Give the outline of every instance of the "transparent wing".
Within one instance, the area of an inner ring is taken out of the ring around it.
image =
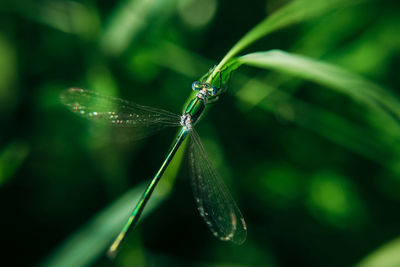
[[[74,112],[85,118],[101,123],[109,124],[118,127],[126,127],[133,128],[137,138],[142,138],[168,126],[180,126],[180,116],[176,114],[163,110],[139,105],[122,99],[106,96],[104,96],[93,91],[76,88],[71,88],[61,93],[61,101]]]
[[[191,136],[191,140],[189,154],[189,158],[192,174],[192,186],[196,204],[201,216],[202,216],[211,232],[218,238],[222,240],[229,240],[237,244],[241,244],[245,241],[247,233],[246,225],[243,217],[241,213],[225,185],[218,176],[202,145],[198,134],[192,129]]]

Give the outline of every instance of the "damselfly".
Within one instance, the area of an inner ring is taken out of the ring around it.
[[[220,179],[212,163],[208,157],[198,135],[193,127],[197,123],[204,112],[208,103],[216,101],[224,90],[215,87],[201,80],[192,83],[192,89],[197,91],[196,95],[189,103],[181,116],[164,110],[143,106],[120,99],[101,95],[92,91],[75,88],[69,89],[62,93],[61,99],[63,103],[76,113],[91,120],[110,124],[116,126],[124,126],[140,129],[140,138],[168,126],[181,126],[177,137],[160,168],[147,187],[123,228],[108,250],[108,255],[114,257],[118,251],[129,230],[133,228],[140,216],[155,187],[161,178],[175,154],[187,136],[190,136],[189,153],[190,168],[192,173],[192,186],[196,205],[201,216],[205,221],[207,226],[216,237],[222,240],[228,240],[240,245],[245,241],[247,231],[245,222],[241,213],[226,187]]]

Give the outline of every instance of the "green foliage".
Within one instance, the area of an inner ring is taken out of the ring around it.
[[[240,39],[228,52],[214,70],[208,81],[209,83],[214,78],[218,72],[224,69],[224,65],[237,54],[245,49],[250,45],[260,39],[284,27],[291,25],[291,24],[304,22],[318,16],[321,16],[336,9],[345,7],[350,2],[342,0],[321,1],[317,0],[295,0],[280,9],[270,16],[269,16],[253,28]]]
[[[286,73],[302,79],[309,80],[339,91],[366,104],[371,108],[379,109],[383,113],[388,112],[389,116],[393,115],[396,121],[400,119],[400,104],[396,98],[384,89],[373,83],[368,81],[363,78],[341,68],[315,60],[301,56],[286,53],[286,52],[275,50],[273,51],[252,53],[241,57],[237,60],[241,63],[262,68],[272,69]]]
[[[400,247],[400,242],[399,238],[396,238],[396,239],[385,244],[369,255],[358,264],[356,266],[361,267],[365,267],[386,266],[398,266],[400,263],[399,253]]]
[[[122,228],[132,210],[132,206],[138,201],[146,187],[146,184],[140,184],[125,193],[114,202],[96,215],[83,227],[68,238],[41,266],[85,266],[93,263],[96,258],[107,249]],[[142,219],[165,199],[171,191],[173,186],[173,182],[178,172],[180,164],[183,158],[183,149],[177,153],[159,185],[153,194],[151,199],[146,207],[146,209],[141,217]],[[136,265],[138,261],[136,260],[130,264]]]
[[[0,153],[0,187],[4,183],[9,179],[13,177],[15,173],[18,169],[25,159],[28,153],[28,147],[26,143],[19,141],[15,141],[9,143],[7,147],[3,149]]]

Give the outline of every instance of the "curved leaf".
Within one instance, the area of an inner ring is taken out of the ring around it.
[[[325,1],[323,0],[296,0],[291,2],[270,16],[269,16],[253,28],[238,41],[229,51],[224,57],[213,71],[213,72],[208,79],[207,82],[213,81],[219,71],[223,70],[226,63],[236,55],[254,42],[262,38],[275,31],[295,23],[300,23],[325,14],[346,6],[357,4],[363,0],[356,1],[334,0]]]
[[[362,267],[391,267],[400,266],[400,238],[396,238],[396,239],[389,242],[371,253],[358,264],[355,266]]]
[[[390,92],[380,86],[344,69],[331,64],[298,55],[292,54],[279,50],[272,50],[265,52],[259,52],[248,54],[238,58],[238,62],[249,65],[262,68],[271,69],[293,75],[300,78],[321,84],[327,87],[348,95],[383,112],[395,117],[396,121],[400,121],[400,103],[397,98],[393,96]]]

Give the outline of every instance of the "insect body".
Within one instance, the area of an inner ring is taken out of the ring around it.
[[[195,81],[192,85],[192,89],[197,91],[196,95],[189,103],[181,116],[159,109],[143,106],[117,98],[103,96],[94,92],[77,88],[72,88],[64,92],[61,97],[63,103],[73,111],[89,119],[99,122],[108,123],[118,127],[141,128],[142,137],[168,126],[177,126],[181,127],[176,139],[161,166],[143,193],[141,197],[121,231],[108,250],[108,255],[113,258],[117,253],[128,232],[137,222],[154,189],[177,151],[187,136],[190,136],[189,156],[192,180],[192,186],[196,204],[200,214],[213,234],[221,240],[229,240],[240,245],[245,241],[247,229],[243,217],[225,186],[218,176],[202,145],[199,137],[195,130],[194,126],[199,120],[206,109],[208,103],[216,101],[222,91],[207,83]]]

